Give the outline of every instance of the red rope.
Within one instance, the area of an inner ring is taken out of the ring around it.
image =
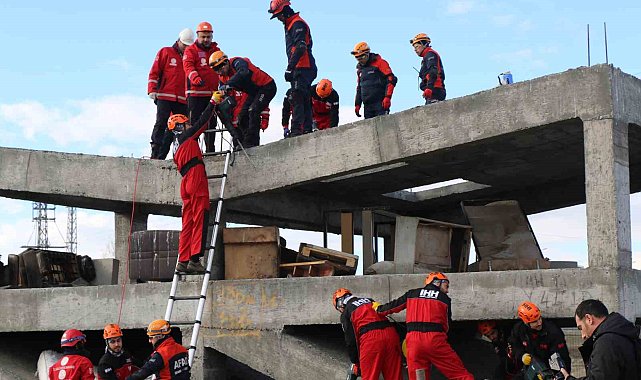
[[[134,183],[134,186],[132,202],[132,208],[130,222],[130,228],[128,237],[128,241],[127,258],[125,268],[125,275],[128,276],[129,270],[130,259],[131,249],[131,240],[134,220],[135,206],[137,187],[138,178],[141,160],[138,161]],[[125,278],[122,285],[120,305],[119,307],[118,320],[117,324],[120,324],[121,320],[122,310],[125,299],[125,290],[127,282],[126,278]]]

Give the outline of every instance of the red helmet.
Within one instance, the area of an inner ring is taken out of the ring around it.
[[[61,347],[72,347],[82,341],[82,342],[86,341],[86,337],[80,330],[74,329],[70,329],[65,331],[61,338]]]
[[[290,6],[292,3],[288,0],[271,0],[270,2],[270,6],[268,12],[272,14],[272,17],[269,19],[272,19],[278,16],[278,14],[282,12],[285,6]]]
[[[212,32],[213,34],[213,29],[212,25],[208,22],[202,22],[198,24],[196,32]]]
[[[425,285],[432,284],[436,281],[439,281],[438,284],[433,284],[438,286],[444,281],[450,282],[446,275],[440,272],[433,272],[429,274],[428,275],[425,280]]]
[[[480,321],[477,326],[478,332],[482,335],[487,335],[491,333],[495,328],[496,330],[496,322],[494,321]]]
[[[525,301],[519,305],[518,310],[518,316],[524,323],[528,324],[537,321],[541,317],[541,313],[539,308],[533,303],[528,301]]]

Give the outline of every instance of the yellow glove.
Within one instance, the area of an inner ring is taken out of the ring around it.
[[[527,354],[523,354],[522,359],[522,361],[524,365],[529,366],[531,363],[532,359],[530,354],[526,353]]]
[[[380,303],[375,301],[375,302],[372,303],[372,307],[376,312],[377,310],[381,305]]]
[[[212,97],[212,101],[216,104],[220,104],[223,100],[225,96],[225,93],[222,91],[214,91]]]

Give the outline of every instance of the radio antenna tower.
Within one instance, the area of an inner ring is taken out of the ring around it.
[[[48,221],[55,221],[55,205],[50,205],[46,203],[38,202],[33,202],[32,215],[32,220],[36,222],[36,231],[37,233],[36,248],[49,248],[50,246],[48,234]],[[52,213],[48,214],[50,210]]]
[[[77,252],[77,216],[76,207],[67,207],[67,247],[69,252],[76,254]]]

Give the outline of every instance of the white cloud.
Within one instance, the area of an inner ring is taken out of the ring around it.
[[[155,108],[153,104],[148,98],[128,95],[117,95],[93,99],[72,100],[67,102],[62,106],[54,107],[46,106],[36,101],[32,101],[10,104],[0,104],[0,123],[14,125],[14,129],[22,132],[23,136],[30,140],[43,140],[48,139],[63,147],[74,144],[79,147],[82,152],[95,153],[97,147],[102,147],[106,141],[113,146],[120,146],[120,154],[127,154],[129,149],[122,147],[133,142],[143,145],[147,143],[155,118]]]
[[[470,12],[475,6],[475,2],[471,0],[456,0],[452,1],[449,1],[447,5],[447,13],[452,14],[465,14]]]

